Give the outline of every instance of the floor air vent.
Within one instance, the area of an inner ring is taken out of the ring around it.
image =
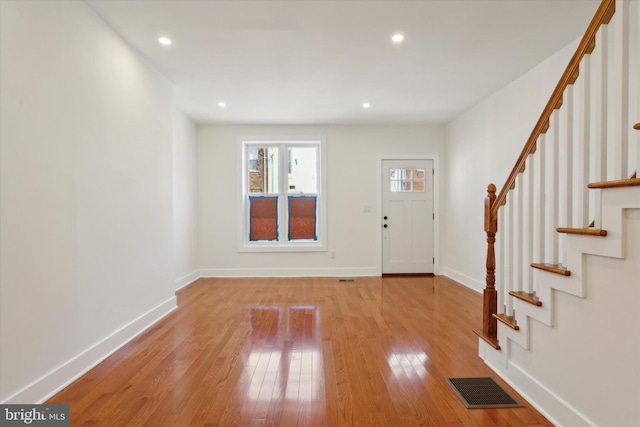
[[[446,380],[468,409],[512,408],[524,406],[491,377],[445,377]]]

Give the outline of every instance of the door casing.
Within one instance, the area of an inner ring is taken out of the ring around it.
[[[376,272],[378,276],[382,276],[382,234],[381,230],[382,224],[382,170],[383,160],[432,160],[434,169],[433,182],[433,206],[435,214],[433,236],[433,251],[435,260],[434,265],[434,274],[437,275],[441,274],[440,269],[440,205],[439,201],[440,185],[439,173],[440,171],[438,154],[389,155],[379,155],[377,159],[377,172],[376,211],[377,218],[376,239],[376,251],[377,257]]]

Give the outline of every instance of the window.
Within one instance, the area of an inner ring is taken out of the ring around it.
[[[390,169],[390,192],[425,192],[425,169]]]
[[[241,207],[243,220],[239,251],[293,251],[326,250],[324,225],[325,207],[323,194],[322,165],[323,142],[319,139],[298,141],[242,141],[242,174]]]

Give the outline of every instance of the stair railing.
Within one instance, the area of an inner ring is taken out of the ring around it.
[[[637,0],[602,0],[599,7],[553,92],[505,183],[497,195],[495,185],[489,185],[484,212],[484,227],[487,235],[486,278],[483,308],[483,328],[474,332],[495,348],[499,348],[497,337],[497,319],[515,327],[512,297],[524,299],[536,304],[534,268],[567,275],[564,242],[565,233],[607,235],[601,228],[599,192],[589,192],[590,182],[636,179],[640,158],[640,136],[633,129],[640,115],[638,79],[640,72],[640,9]]]

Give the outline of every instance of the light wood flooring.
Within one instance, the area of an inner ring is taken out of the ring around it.
[[[467,410],[447,384],[445,376],[496,376],[477,355],[477,337],[471,330],[481,325],[482,296],[450,280],[440,277],[356,278],[354,282],[341,282],[336,278],[242,279],[201,279],[177,293],[179,308],[48,401],[70,404],[72,426],[341,426],[551,426],[534,408]]]

